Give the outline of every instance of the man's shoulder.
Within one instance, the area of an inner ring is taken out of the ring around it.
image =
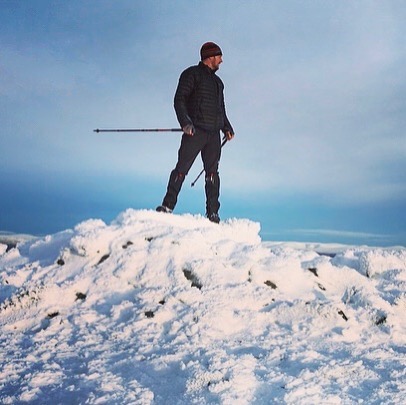
[[[201,71],[201,67],[200,64],[196,64],[198,65],[194,65],[190,66],[183,71],[182,74],[192,74],[199,73]]]
[[[199,63],[198,65],[194,65],[187,68],[181,73],[180,80],[183,81],[188,81],[192,80],[196,83],[201,81],[202,76],[204,76],[204,72]]]

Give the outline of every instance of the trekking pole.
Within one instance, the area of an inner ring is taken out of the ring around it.
[[[145,128],[142,128],[138,129],[94,129],[94,132],[98,133],[103,132],[182,132],[182,128],[159,128],[153,129]]]
[[[203,173],[204,171],[204,167],[202,170],[196,178],[191,184],[191,187],[194,187],[195,183],[196,183]],[[227,141],[227,137],[225,137],[221,145],[221,149],[222,149],[224,145],[225,145]]]

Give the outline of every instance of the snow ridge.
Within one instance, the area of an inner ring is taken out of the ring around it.
[[[246,219],[232,219],[217,225],[200,216],[163,214],[150,211],[128,209],[109,225],[96,218],[86,221],[69,230],[42,238],[24,241],[11,250],[0,244],[0,320],[1,336],[0,403],[214,404],[313,403],[345,404],[365,402],[369,404],[401,403],[406,394],[406,288],[406,249],[352,248],[332,256],[321,255],[310,249],[298,249],[262,243],[259,236],[260,225]]]

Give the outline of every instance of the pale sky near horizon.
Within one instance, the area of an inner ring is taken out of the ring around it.
[[[188,1],[10,1],[0,0],[0,114],[2,126],[0,134],[0,177],[18,176],[28,181],[32,175],[46,179],[79,179],[106,178],[105,188],[111,187],[108,177],[131,177],[132,196],[136,199],[137,183],[147,209],[160,203],[169,173],[176,162],[180,134],[116,135],[93,134],[92,129],[106,127],[178,127],[173,108],[173,96],[181,70],[198,62],[200,45],[209,40],[221,45],[224,61],[218,73],[224,82],[227,112],[236,132],[236,138],[225,147],[221,164],[222,192],[222,217],[241,216],[260,220],[264,233],[272,233],[275,223],[285,231],[323,235],[359,235],[361,241],[390,239],[397,243],[406,243],[406,139],[405,128],[406,82],[405,67],[406,3],[401,1]],[[196,198],[200,209],[205,196],[182,189],[179,213],[196,211]],[[201,170],[200,160],[189,175],[190,179]]]

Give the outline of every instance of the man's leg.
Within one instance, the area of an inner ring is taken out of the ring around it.
[[[206,203],[206,214],[208,218],[214,222],[219,222],[218,213],[220,206],[219,198],[220,192],[220,180],[218,170],[219,162],[221,154],[221,146],[220,133],[211,134],[208,142],[202,151],[202,157],[206,174],[205,181]]]
[[[206,201],[206,215],[211,221],[215,222],[219,222],[219,218],[218,213],[220,206],[219,198],[220,192],[220,180],[218,172],[212,172],[206,175],[205,183]]]
[[[197,131],[193,136],[183,135],[182,138],[181,145],[178,152],[178,160],[175,169],[171,172],[165,197],[164,197],[162,205],[172,211],[176,206],[178,195],[180,191],[184,180],[201,149],[204,145],[205,139],[205,135]]]
[[[177,202],[177,198],[182,186],[185,177],[184,173],[180,172],[175,168],[170,174],[169,180],[168,182],[167,191],[162,204],[164,207],[169,209],[169,212],[173,210]]]

